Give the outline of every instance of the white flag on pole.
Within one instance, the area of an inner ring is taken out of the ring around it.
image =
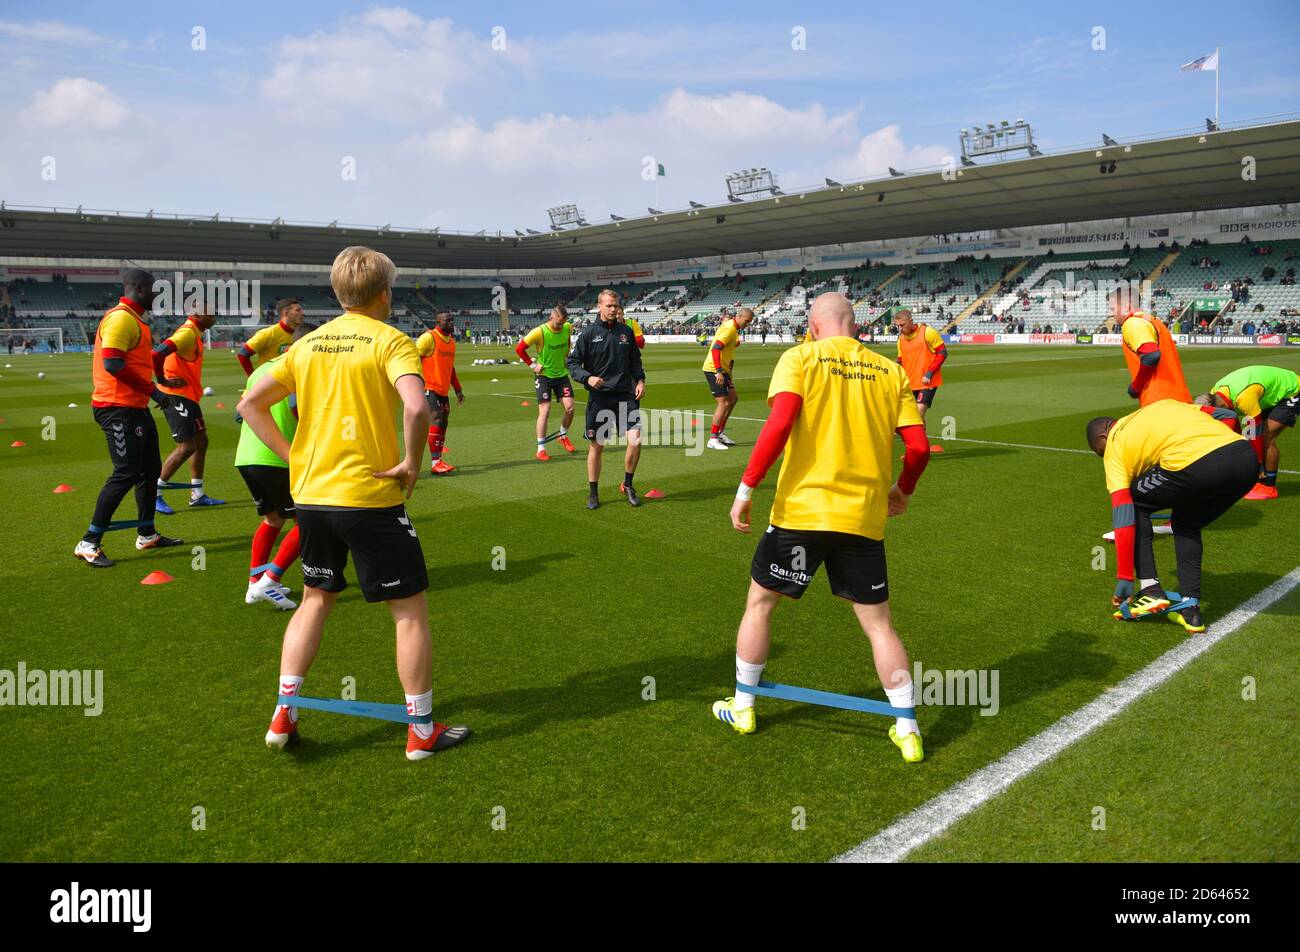
[[[1219,53],[1217,49],[1214,53],[1200,57],[1180,67],[1180,71],[1218,71]]]

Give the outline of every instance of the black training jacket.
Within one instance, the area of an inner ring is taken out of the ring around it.
[[[605,379],[600,392],[633,393],[636,383],[645,379],[640,353],[629,325],[616,321],[608,326],[598,319],[584,328],[576,338],[566,362],[568,370],[573,379],[587,387],[587,379],[594,375]]]

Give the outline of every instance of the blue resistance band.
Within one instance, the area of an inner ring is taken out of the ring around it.
[[[105,527],[99,527],[94,525],[90,525],[90,531],[99,533],[134,528],[138,528],[146,524],[137,520],[123,520],[119,521],[112,521]]]
[[[764,681],[760,681],[758,685],[752,686],[736,683],[736,691],[743,692],[785,700],[902,718],[916,719],[914,708],[896,708],[885,702]]]
[[[299,696],[279,695],[278,704],[300,708],[318,710],[332,713],[404,723],[432,723],[432,714],[424,715],[408,715],[405,704],[390,704]]]
[[[166,482],[156,487],[159,489],[190,489],[197,488],[190,483]]]

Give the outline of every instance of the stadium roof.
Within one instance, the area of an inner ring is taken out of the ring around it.
[[[403,267],[500,270],[621,266],[667,260],[970,231],[1300,202],[1300,121],[1284,121],[982,164],[953,173],[934,170],[797,192],[767,199],[688,209],[557,232],[521,236],[473,235],[345,225],[308,225],[90,211],[67,211],[6,207],[0,215],[0,255],[326,264],[346,244],[366,244],[381,249]],[[1246,157],[1254,157],[1254,179],[1243,174]],[[1099,172],[1114,161],[1114,173]]]

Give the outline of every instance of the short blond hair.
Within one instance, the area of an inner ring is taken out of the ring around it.
[[[387,255],[364,246],[351,246],[342,250],[335,259],[331,268],[330,281],[334,292],[340,304],[345,307],[363,307],[370,304],[382,293],[391,289],[396,280],[396,265]]]
[[[614,300],[616,306],[620,303],[620,299],[618,293],[611,289],[607,288],[600,291],[597,296],[598,303],[603,297],[608,296]]]

